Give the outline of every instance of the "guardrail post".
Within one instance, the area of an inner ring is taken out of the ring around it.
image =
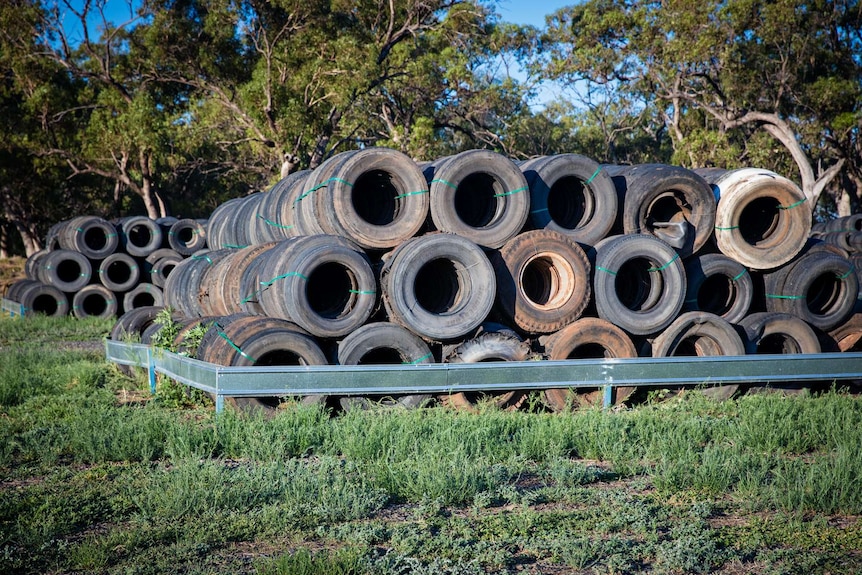
[[[613,392],[613,388],[612,384],[607,384],[603,386],[603,408],[605,409],[609,408],[612,404],[613,400],[612,394]]]
[[[153,351],[150,346],[147,350],[147,365],[149,382],[151,394],[155,396],[156,394],[157,383],[156,378],[155,361]]]

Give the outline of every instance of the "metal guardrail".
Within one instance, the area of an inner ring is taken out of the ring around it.
[[[862,379],[862,352],[783,355],[560,360],[493,363],[358,366],[302,366],[252,367],[220,366],[142,345],[106,340],[106,359],[116,363],[147,368],[152,394],[156,391],[156,372],[216,396],[216,411],[222,411],[224,397],[282,396],[319,394],[332,395],[385,395],[395,393],[433,394],[480,391],[529,390],[556,388],[603,388],[603,405],[610,406],[613,386],[668,387],[752,383],[779,383]]]
[[[0,308],[3,314],[7,314],[11,317],[23,317],[25,314],[25,307],[21,303],[10,300],[4,298],[0,298]]]

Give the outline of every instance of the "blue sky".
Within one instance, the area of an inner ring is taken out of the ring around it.
[[[542,27],[545,25],[545,16],[556,11],[560,8],[576,4],[577,0],[500,0],[497,10],[503,20],[517,24],[527,24]]]

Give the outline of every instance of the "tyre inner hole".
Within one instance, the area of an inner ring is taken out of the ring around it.
[[[419,305],[428,312],[434,314],[441,314],[449,312],[459,306],[464,297],[465,286],[459,272],[464,271],[450,259],[440,258],[429,261],[423,265],[417,273],[414,285],[414,294]]]
[[[256,358],[255,366],[291,366],[308,365],[295,351],[288,349],[277,349],[265,353]]]
[[[739,231],[744,241],[754,246],[765,244],[770,241],[778,228],[781,217],[778,201],[773,197],[760,197],[747,204],[742,210],[739,217]]]
[[[521,274],[521,288],[525,297],[538,308],[545,309],[557,309],[566,303],[571,297],[574,290],[574,271],[568,263],[559,255],[548,253],[543,253],[535,256],[527,262]]]
[[[649,271],[662,265],[645,258],[633,258],[623,263],[620,267],[615,278],[615,291],[621,304],[633,312],[647,312],[655,307],[661,298],[663,285],[662,274]]]
[[[697,292],[697,305],[699,310],[706,311],[722,316],[730,311],[738,296],[738,291],[734,282],[729,277],[722,274],[716,274],[705,278]]]
[[[649,205],[646,218],[648,227],[651,231],[655,222],[674,222],[689,221],[691,213],[691,206],[686,202],[684,194],[679,191],[670,191],[659,196]]]
[[[127,241],[134,246],[139,247],[144,247],[150,244],[153,239],[153,236],[150,229],[144,225],[134,225],[129,230],[127,236]]]
[[[499,218],[506,197],[496,197],[505,192],[503,188],[492,175],[485,173],[473,173],[463,178],[454,193],[454,207],[456,215],[465,225],[475,228],[485,227],[493,223]]]
[[[547,199],[548,215],[556,224],[563,228],[572,230],[583,226],[592,218],[594,211],[594,197],[589,188],[584,186],[581,180],[573,176],[565,176],[555,181],[550,188]]]
[[[195,235],[194,230],[192,227],[183,226],[174,232],[175,236],[181,244],[186,245],[190,244],[193,240]]]
[[[359,289],[355,276],[344,265],[334,262],[326,262],[316,267],[309,276],[306,282],[306,296],[309,307],[316,314],[327,319],[337,319],[344,316],[354,308],[357,293],[352,293]]]
[[[612,358],[616,356],[605,346],[595,342],[587,342],[573,348],[566,357],[566,359],[593,359]]]
[[[146,292],[142,292],[135,295],[132,299],[132,307],[135,308],[151,306],[155,305],[156,302],[155,297],[153,294]]]
[[[108,308],[108,302],[104,296],[100,294],[94,293],[84,297],[81,303],[81,308],[86,315],[99,316],[105,313]]]
[[[56,268],[57,272],[57,276],[61,281],[69,283],[74,282],[81,278],[82,269],[79,263],[72,259],[67,259],[59,262]]]
[[[106,274],[109,281],[119,284],[124,284],[132,278],[132,271],[130,267],[127,263],[118,260],[110,263],[105,271]]]
[[[358,365],[395,365],[404,363],[405,359],[398,350],[390,347],[379,347],[371,350],[364,354],[358,361]]]
[[[757,344],[756,354],[797,354],[802,352],[799,342],[787,334],[779,333],[768,334],[762,337]]]
[[[59,309],[59,305],[55,298],[46,294],[39,295],[34,298],[32,304],[32,309],[37,313],[48,314],[46,315],[53,316]]]
[[[832,273],[826,273],[820,275],[814,279],[806,293],[806,304],[810,312],[816,315],[825,315],[833,311],[840,306],[844,298],[844,282],[840,280]]]
[[[357,178],[352,188],[351,199],[354,211],[364,221],[370,224],[380,226],[390,224],[397,218],[401,205],[401,201],[398,197],[401,193],[393,181],[392,175],[382,170],[373,170],[364,173]],[[417,190],[405,190],[405,193]]]
[[[105,231],[100,228],[90,228],[85,231],[83,236],[84,244],[89,248],[93,250],[101,250],[105,248],[108,243]]]

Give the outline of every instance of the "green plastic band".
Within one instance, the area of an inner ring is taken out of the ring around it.
[[[326,180],[315,186],[308,191],[298,197],[294,202],[295,204],[312,193],[320,189],[328,186],[330,182],[337,182],[342,183],[348,186],[352,187],[354,184],[340,178],[333,177]]]
[[[409,362],[405,362],[401,364],[403,365],[414,365],[420,363],[429,358],[432,357],[432,353],[430,353],[415,360]]]
[[[260,290],[254,292],[249,296],[245,298],[240,301],[240,304],[244,304],[249,302],[253,300],[261,291]]]
[[[363,295],[375,295],[377,291],[369,290],[355,290],[351,289],[348,293]]]
[[[778,208],[782,210],[787,210],[792,209],[806,202],[808,198],[803,198],[803,199],[796,202],[788,206],[779,206]]]
[[[431,180],[430,184],[437,183],[441,183],[453,189],[457,189],[457,186],[448,181],[441,179],[435,179]]]
[[[292,277],[299,277],[305,280],[308,280],[308,277],[304,275],[297,272],[290,272],[285,274],[277,276],[274,278],[266,282],[260,282],[261,286],[268,287],[272,285],[277,281],[287,278]]]
[[[545,207],[547,208],[544,208],[536,210],[532,210],[531,213],[536,214],[549,211],[549,208]]]
[[[394,200],[395,199],[401,199],[410,196],[425,194],[429,193],[429,190],[417,190],[419,191],[415,191],[402,194],[395,196]]]
[[[845,279],[853,273],[855,272],[855,267],[851,266],[849,270],[845,273],[841,275],[836,275],[837,279],[841,280]]]
[[[596,266],[596,269],[610,274],[616,277],[617,273],[617,272],[600,266]]]
[[[715,229],[721,231],[725,231],[737,229],[739,228],[739,226],[735,226],[723,227],[715,226]]]
[[[492,197],[502,197],[511,195],[522,192],[528,190],[528,187],[522,187],[517,189],[516,189],[509,192],[498,194],[496,194]]]
[[[191,256],[191,259],[202,260],[206,260],[209,264],[213,264],[212,260],[211,260],[208,256],[205,255],[201,256]]]
[[[790,295],[770,294],[766,294],[765,298],[766,297],[772,299],[779,299],[796,300],[803,299],[807,296],[801,295]]]
[[[744,270],[734,277],[730,279],[733,281],[737,281],[743,276],[747,273],[747,270],[743,269]]]
[[[294,226],[287,226],[280,224],[277,223],[267,219],[261,215],[259,214],[256,216],[258,217],[264,221],[267,225],[274,226],[278,228],[282,228],[286,230],[288,230]]]
[[[599,174],[601,170],[601,167],[598,167],[595,172],[591,175],[589,179],[584,182],[584,185],[589,185],[593,180]]]
[[[647,271],[649,272],[662,271],[668,267],[675,261],[680,258],[679,257],[679,253],[675,253],[677,254],[668,262],[662,266],[657,268],[649,268]]]
[[[256,363],[257,360],[248,355],[233,342],[231,340],[222,330],[218,329],[217,325],[217,331],[218,335],[224,339],[230,346],[244,357],[253,363]]]
[[[232,249],[243,249],[249,247],[248,245],[240,245],[228,244],[224,244],[223,248]]]
[[[82,233],[84,232],[84,229],[83,229],[79,227],[75,228],[76,231]]]

